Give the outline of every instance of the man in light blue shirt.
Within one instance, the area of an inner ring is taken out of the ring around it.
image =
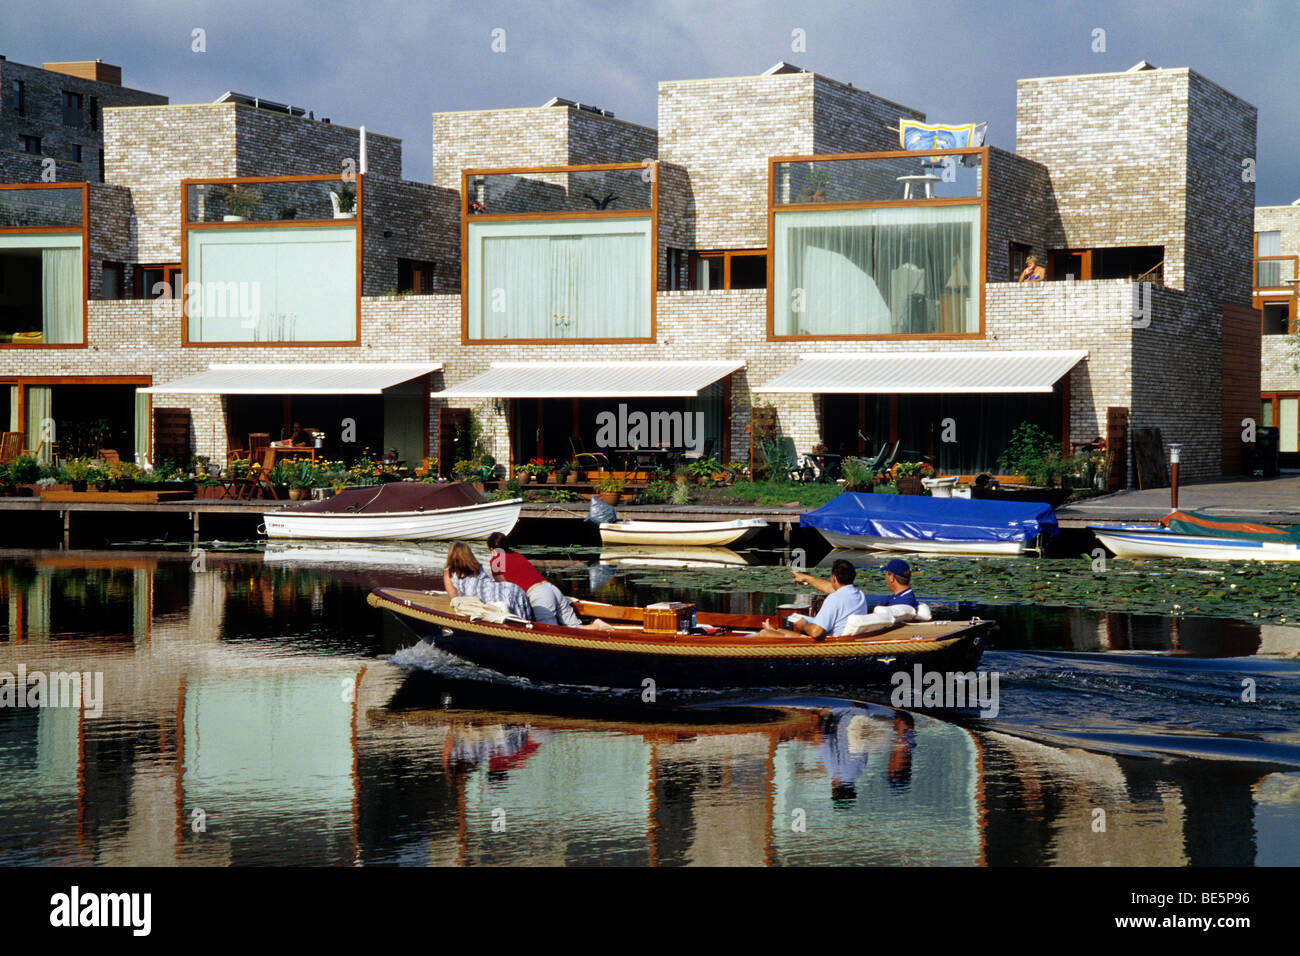
[[[796,581],[803,577],[828,594],[815,618],[790,616],[790,628],[775,627],[766,620],[759,637],[811,637],[815,640],[822,640],[826,637],[843,635],[850,615],[869,613],[871,609],[866,596],[853,584],[857,571],[849,561],[839,559],[832,564],[830,581],[814,579],[807,575],[796,574]]]

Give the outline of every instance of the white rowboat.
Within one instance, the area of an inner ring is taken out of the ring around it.
[[[762,518],[749,518],[718,522],[670,521],[642,521],[630,520],[601,523],[599,527],[603,544],[612,545],[646,545],[672,547],[686,546],[695,547],[724,547],[739,543],[755,535],[769,524]]]

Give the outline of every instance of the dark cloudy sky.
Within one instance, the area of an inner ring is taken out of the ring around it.
[[[101,0],[4,0],[0,5],[0,53],[22,63],[97,58],[122,66],[126,85],[167,94],[174,103],[210,101],[229,88],[303,106],[335,121],[403,138],[406,176],[427,181],[431,174],[431,111],[539,105],[554,94],[597,104],[629,120],[654,126],[658,80],[754,74],[783,59],[921,109],[936,123],[989,119],[991,144],[1014,148],[1015,80],[1021,77],[1123,70],[1143,58],[1159,66],[1189,66],[1259,108],[1257,203],[1284,204],[1300,196],[1300,1],[1250,0],[989,3],[954,0],[800,0],[796,2],[701,0],[434,3],[417,0]],[[193,30],[206,30],[206,53],[191,52]],[[806,51],[792,52],[792,30],[804,30]],[[491,51],[495,29],[505,30],[505,53]],[[1105,53],[1092,51],[1095,29],[1105,30]]]

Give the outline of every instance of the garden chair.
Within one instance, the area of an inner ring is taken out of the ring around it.
[[[263,455],[270,444],[270,437],[269,433],[250,433],[249,436],[247,456],[251,462],[255,462]]]
[[[575,439],[570,437],[569,442],[574,461],[584,470],[611,471],[609,458],[605,454],[597,452],[595,453],[586,451],[585,446],[581,438]]]
[[[20,431],[13,431],[0,433],[0,464],[6,464],[20,457],[24,443],[24,433]]]

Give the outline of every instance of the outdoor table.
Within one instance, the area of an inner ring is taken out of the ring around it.
[[[277,457],[288,456],[304,456],[309,457],[313,461],[316,457],[316,450],[314,446],[308,445],[284,445],[276,443],[272,443],[269,447],[272,449]]]
[[[897,181],[904,183],[904,192],[903,199],[914,199],[913,190],[914,185],[919,184],[923,186],[923,198],[933,198],[933,183],[942,181],[942,177],[934,174],[916,174],[896,177]]]
[[[622,457],[625,471],[634,470],[640,470],[640,462],[635,463],[636,467],[630,467],[629,462],[634,458],[646,456],[647,466],[651,468],[655,467],[654,462],[658,460],[666,463],[673,453],[673,449],[662,447],[643,447],[641,448],[617,448],[611,450],[616,454]]]
[[[841,464],[844,456],[839,454],[825,453],[813,453],[808,456],[817,463],[820,469],[819,482],[832,482],[838,477]]]

